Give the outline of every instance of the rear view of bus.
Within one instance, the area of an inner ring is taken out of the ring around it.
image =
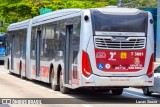
[[[84,19],[88,18],[88,22],[85,20],[83,27],[84,27],[83,31],[85,32],[83,35],[83,41],[89,41],[82,44],[82,74],[81,79],[83,87],[84,86],[100,87],[100,88],[104,87],[112,89],[112,94],[122,94],[123,88],[132,87],[147,87],[153,85],[153,66],[154,56],[153,57],[154,48],[153,22],[152,15],[148,12],[142,11],[137,9],[121,8],[113,8],[109,8],[97,9],[90,9],[90,11],[84,12]],[[86,30],[87,27],[90,30]]]

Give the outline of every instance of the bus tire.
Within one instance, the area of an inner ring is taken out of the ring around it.
[[[10,63],[8,58],[7,68],[9,71],[10,68],[10,64],[9,66]]]
[[[142,87],[143,93],[144,95],[149,96],[152,94],[149,90],[149,88],[147,87],[143,88]]]
[[[23,79],[24,79],[24,75],[23,77],[22,72],[21,70],[20,78]]]
[[[60,92],[64,94],[68,94],[70,91],[70,89],[64,86],[63,83],[64,79],[63,81],[63,77],[62,73],[60,73],[60,77],[59,81],[60,85]]]
[[[12,75],[13,75],[13,71],[12,73],[9,69],[9,74]]]
[[[22,63],[20,61],[20,70],[19,68],[20,72],[20,78],[23,79],[24,79],[23,75],[22,74]]]
[[[61,90],[60,89],[59,85],[56,85],[54,81],[54,70],[52,68],[51,77],[51,86],[52,90],[57,91]]]
[[[123,88],[119,88],[121,89],[111,89],[113,95],[121,95],[123,92]]]

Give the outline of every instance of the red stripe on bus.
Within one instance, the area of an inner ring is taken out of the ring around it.
[[[41,76],[44,77],[48,78],[49,76],[49,67],[43,66],[40,67]]]
[[[36,66],[34,64],[32,67],[32,74],[35,75],[36,73]]]
[[[26,72],[26,64],[24,62],[22,65],[22,72]]]
[[[20,70],[19,71],[20,67],[20,63],[18,63],[20,62],[16,63],[18,73]]]
[[[48,78],[49,76],[49,72],[50,68],[45,66],[40,66],[40,76]],[[35,75],[36,75],[36,66],[34,64],[32,67],[32,74]]]

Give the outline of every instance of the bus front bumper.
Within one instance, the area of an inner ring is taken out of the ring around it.
[[[109,87],[140,87],[153,86],[154,80],[153,82],[153,77],[150,78],[146,75],[144,75],[136,77],[102,77],[92,74],[90,77],[86,78],[86,77],[82,75],[81,83],[82,87],[85,86],[102,87],[106,87],[104,86]]]

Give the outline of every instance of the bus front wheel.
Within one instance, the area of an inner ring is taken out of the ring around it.
[[[111,90],[113,95],[121,95],[123,92],[123,88],[119,88],[121,89],[113,89]]]

